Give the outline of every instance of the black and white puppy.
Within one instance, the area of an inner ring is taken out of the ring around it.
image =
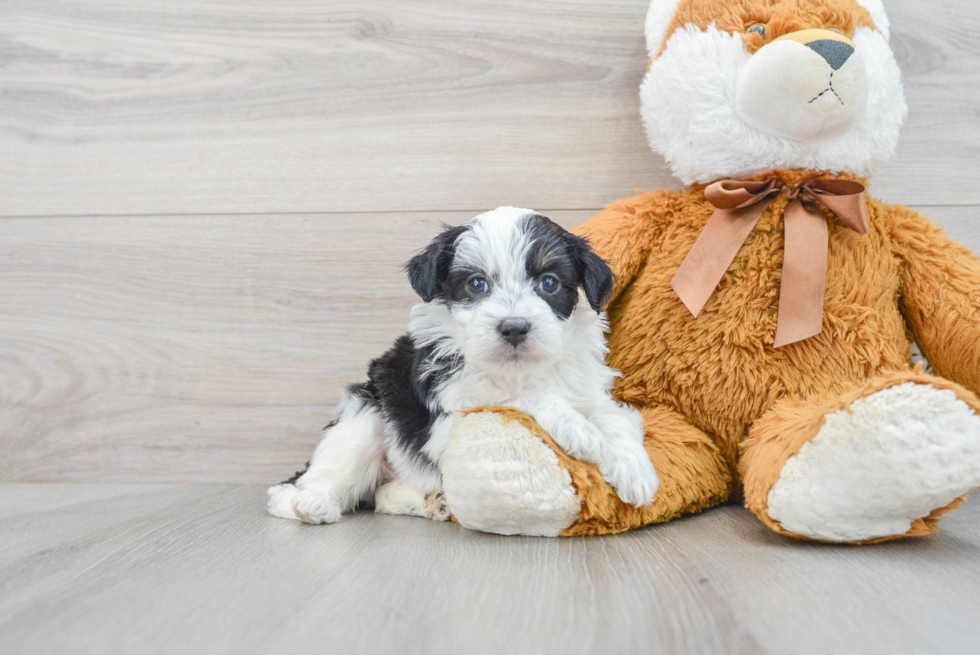
[[[272,515],[315,523],[333,523],[364,500],[374,499],[376,511],[424,516],[444,520],[449,514],[441,495],[441,463],[457,411],[485,405],[508,405],[530,414],[568,455],[596,464],[623,501],[639,506],[653,502],[659,479],[643,446],[644,428],[638,411],[616,403],[609,394],[616,373],[605,365],[605,317],[600,311],[612,292],[614,275],[583,239],[571,234],[545,217],[530,210],[504,207],[480,215],[463,225],[446,229],[406,266],[412,286],[424,302],[413,306],[407,335],[398,339],[390,350],[369,365],[368,381],[347,386],[333,422],[326,427],[306,471],[268,490],[268,510]]]

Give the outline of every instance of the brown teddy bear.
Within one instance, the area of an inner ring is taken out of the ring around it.
[[[612,533],[654,523],[740,498],[764,523],[781,534],[823,541],[860,543],[935,532],[940,515],[958,506],[980,477],[980,260],[915,211],[865,196],[866,177],[893,152],[906,110],[898,68],[888,44],[888,21],[880,0],[653,0],[645,26],[651,63],[641,89],[642,114],[651,146],[689,188],[682,191],[658,191],[619,201],[578,228],[619,277],[609,306],[609,363],[621,372],[614,394],[642,411],[646,428],[646,448],[662,482],[653,506],[638,508],[622,503],[594,466],[568,458],[529,417],[506,408],[480,408],[458,421],[443,465],[445,491],[455,518],[466,527],[505,534],[572,535]],[[914,339],[936,374],[912,365]]]

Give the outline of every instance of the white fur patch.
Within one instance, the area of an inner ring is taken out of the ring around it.
[[[828,415],[820,432],[787,462],[768,496],[769,516],[791,532],[817,539],[846,542],[907,533],[913,519],[924,517],[980,485],[980,417],[950,390],[939,390],[931,386],[907,382],[875,393],[854,403],[851,407]]]
[[[366,406],[363,401],[345,394],[338,409],[336,425],[324,429],[323,435],[313,454],[307,471],[292,484],[285,483],[268,488],[267,510],[270,514],[283,518],[295,518],[312,524],[333,523],[339,520],[342,514],[355,508],[360,500],[372,494],[383,474],[385,455],[383,444],[384,421],[377,408]]]
[[[875,23],[876,27],[882,32],[886,40],[890,39],[890,22],[885,11],[882,0],[856,0],[858,4],[865,8],[870,14]]]
[[[424,509],[426,501],[426,494],[414,486],[405,483],[401,480],[396,479],[385,483],[377,488],[374,498],[376,513],[417,516],[424,516]]]
[[[646,16],[645,25],[645,34],[647,50],[652,55],[658,51],[666,35],[667,28],[677,10],[680,0],[652,0]]]
[[[515,420],[505,424],[500,415],[484,412],[457,418],[453,435],[443,461],[443,478],[445,493],[453,514],[461,525],[470,529],[506,535],[558,536],[561,531],[573,524],[579,515],[580,503],[568,472],[560,467],[556,454]]]
[[[449,519],[449,510],[442,498],[442,494],[438,492],[424,493],[416,487],[396,478],[379,486],[375,493],[375,512],[385,514],[416,516],[444,522]]]
[[[778,168],[820,170],[866,176],[893,155],[906,111],[899,68],[883,34],[874,30],[859,27],[853,39],[868,71],[868,95],[864,111],[846,133],[800,141],[777,136],[747,125],[736,113],[735,102],[738,77],[751,58],[740,36],[710,27],[705,31],[689,26],[673,32],[662,55],[654,60],[640,89],[641,111],[651,148],[663,156],[675,175],[686,184],[707,183],[723,178],[740,178]]]
[[[296,487],[292,484],[284,483],[267,488],[267,511],[272,515],[281,518],[297,520],[301,520],[294,511],[292,502],[297,492]]]

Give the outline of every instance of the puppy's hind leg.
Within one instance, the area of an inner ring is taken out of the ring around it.
[[[375,497],[375,512],[388,514],[417,516],[438,521],[447,521],[450,517],[449,508],[441,489],[429,493],[425,493],[400,479],[394,479],[378,487]]]
[[[306,471],[292,483],[286,482],[269,489],[268,509],[271,514],[287,518],[295,518],[311,524],[332,523],[340,519],[341,514],[353,510],[361,500],[372,495],[384,473],[384,421],[377,403],[364,384],[349,385],[346,390],[335,421],[325,429]]]

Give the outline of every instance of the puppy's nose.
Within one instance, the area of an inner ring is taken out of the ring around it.
[[[507,318],[499,323],[497,329],[503,338],[515,347],[524,341],[531,327],[530,321],[520,318]]]
[[[806,46],[824,58],[827,63],[835,70],[839,70],[854,52],[854,47],[839,40],[821,39],[806,44]]]

